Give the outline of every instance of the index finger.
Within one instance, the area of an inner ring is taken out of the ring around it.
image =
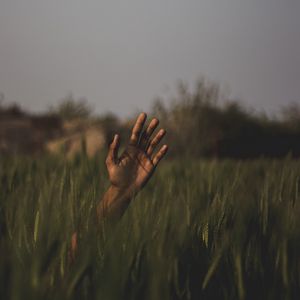
[[[137,145],[138,142],[143,128],[145,122],[147,117],[146,113],[141,113],[138,117],[134,126],[132,130],[132,132],[129,143],[131,145]]]

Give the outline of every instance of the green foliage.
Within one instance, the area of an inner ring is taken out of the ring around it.
[[[59,104],[55,107],[50,107],[50,113],[53,114],[60,116],[63,119],[68,119],[66,120],[75,119],[85,119],[91,116],[92,109],[91,108],[88,104],[86,99],[84,98],[75,99],[72,93],[71,93],[61,100]]]
[[[220,96],[219,88],[217,84],[202,79],[197,82],[195,89],[192,92],[185,83],[181,82],[178,84],[176,96],[172,100],[170,106],[166,107],[163,103],[162,99],[157,99],[153,107],[153,114],[163,121],[162,126],[166,128],[168,132],[169,144],[172,145],[171,150],[173,155],[183,155],[196,157],[208,155],[214,146],[219,125],[218,121],[220,118],[220,112],[217,106]]]
[[[300,130],[300,105],[294,102],[282,108],[282,112],[283,122],[288,126],[295,130]]]
[[[244,108],[239,102],[228,99],[221,92],[219,86],[215,83],[202,79],[197,82],[195,89],[190,89],[185,83],[179,83],[176,94],[171,100],[168,106],[164,105],[163,99],[157,99],[154,104],[152,114],[162,120],[162,125],[167,129],[168,133],[167,139],[173,156],[184,156],[197,158],[202,157],[247,158],[258,158],[262,156],[275,158],[287,156],[290,152],[295,157],[300,157],[300,107],[295,103],[285,107],[282,111],[282,119],[272,119],[263,114],[258,114]]]
[[[146,188],[132,203],[122,219],[113,228],[109,224],[95,225],[95,206],[108,185],[102,158],[90,160],[83,155],[72,161],[67,162],[49,157],[34,159],[22,157],[0,158],[0,294],[2,299],[200,299],[296,299],[300,291],[300,189],[300,163],[289,159],[281,161],[263,160],[245,162],[233,161],[200,161],[186,160],[165,162]],[[71,263],[68,254],[71,236],[75,230],[79,235],[79,248],[75,262]]]

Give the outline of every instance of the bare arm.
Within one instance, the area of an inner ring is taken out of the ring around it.
[[[146,184],[153,174],[159,162],[164,156],[168,149],[167,145],[162,146],[158,152],[154,154],[155,149],[165,135],[165,129],[159,130],[157,134],[151,139],[152,134],[158,126],[159,122],[156,118],[152,119],[147,128],[143,130],[144,125],[147,117],[145,113],[141,113],[138,117],[132,131],[129,142],[125,150],[120,157],[118,156],[119,142],[119,136],[115,135],[113,142],[111,143],[106,162],[108,172],[111,185],[97,206],[97,214],[98,220],[105,218],[109,218],[116,219],[120,218],[130,203],[132,199]]]

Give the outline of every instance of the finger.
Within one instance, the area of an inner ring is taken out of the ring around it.
[[[146,120],[147,116],[145,113],[141,113],[138,117],[134,126],[132,130],[132,132],[129,143],[131,145],[137,145],[138,141],[139,141],[140,135],[142,131],[144,124]]]
[[[140,145],[142,148],[146,148],[150,138],[153,133],[157,127],[159,123],[159,120],[155,118],[153,118],[150,123],[149,125],[142,135],[140,143]]]
[[[150,143],[148,149],[147,148],[147,153],[150,157],[151,156],[155,149],[155,148],[160,142],[166,133],[167,132],[163,129],[161,129],[156,135]]]
[[[166,145],[162,146],[161,148],[156,155],[155,155],[153,159],[153,164],[155,168],[163,157],[164,157],[168,150],[168,146]]]
[[[110,143],[109,151],[107,156],[106,163],[107,165],[116,164],[118,156],[119,142],[119,135],[117,134],[115,134],[114,138],[111,144]]]

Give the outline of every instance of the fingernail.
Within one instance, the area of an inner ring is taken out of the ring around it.
[[[158,125],[159,124],[159,120],[156,118],[154,118],[153,117],[152,122],[156,124],[154,125]]]

